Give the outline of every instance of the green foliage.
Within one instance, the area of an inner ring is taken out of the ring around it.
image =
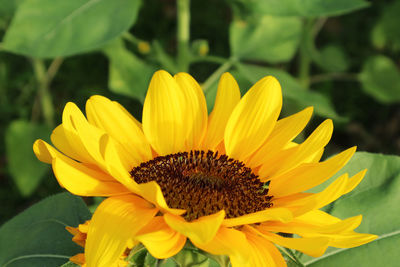
[[[23,0],[0,0],[0,16],[6,17],[8,18],[12,16],[15,11],[17,7]]]
[[[27,197],[31,195],[39,185],[45,174],[50,168],[38,161],[33,152],[32,148],[33,142],[37,139],[46,137],[51,129],[45,125],[35,123],[23,120],[14,120],[9,126],[6,132],[5,140],[6,142],[6,150],[9,163],[8,167],[11,174],[18,189],[22,196]]]
[[[29,266],[33,267],[54,266],[59,266],[68,261],[71,256],[82,252],[82,248],[72,242],[72,235],[65,230],[65,226],[76,226],[90,218],[90,214],[82,200],[78,197],[73,196],[67,193],[63,193],[48,198],[34,205],[9,221],[0,228],[0,265],[6,267]]]
[[[0,148],[1,219],[5,221],[11,214],[2,215],[5,205],[16,212],[54,192],[54,188],[43,186],[49,181],[55,182],[48,167],[34,158],[31,145],[38,138],[48,137],[51,130],[61,119],[62,108],[67,101],[74,101],[82,108],[87,97],[93,94],[102,94],[120,102],[139,119],[149,80],[156,69],[165,69],[173,74],[187,70],[200,82],[205,93],[209,113],[213,109],[219,77],[226,71],[231,72],[239,84],[242,96],[257,81],[267,75],[274,75],[282,85],[284,101],[282,116],[312,105],[316,116],[311,125],[326,117],[334,119],[337,127],[332,144],[326,150],[328,155],[355,142],[363,150],[400,153],[399,123],[400,77],[398,62],[400,58],[399,1],[333,0],[242,0],[191,2],[192,9],[186,0],[178,7],[174,1],[146,0],[0,0],[0,138],[4,144]],[[330,213],[343,218],[362,213],[365,219],[358,231],[380,234],[380,238],[368,245],[351,249],[330,249],[324,257],[313,259],[302,255],[301,259],[308,266],[396,266],[396,243],[400,242],[399,231],[400,219],[396,208],[399,198],[400,161],[398,157],[363,153],[358,153],[344,170],[352,174],[364,168],[370,169],[361,186],[326,208]],[[62,193],[38,203],[0,227],[0,266],[75,266],[67,258],[83,250],[71,242],[71,235],[64,230],[65,225],[75,226],[89,218],[90,214],[81,199]],[[135,266],[158,266],[173,267],[195,262],[200,266],[226,265],[227,258],[201,254],[198,249],[186,248],[171,259],[157,260],[144,248],[131,255]],[[386,146],[371,147],[372,140],[384,139],[388,131],[393,137]],[[93,211],[102,199],[98,198],[88,204]]]
[[[400,13],[400,1],[396,1],[391,4],[386,6],[382,15],[382,16],[375,25],[371,34],[371,40],[374,46],[379,49],[388,48],[395,51],[400,51],[400,18],[398,14]]]
[[[15,53],[34,57],[45,58],[51,58],[72,55],[96,49],[118,36],[129,29],[136,19],[141,4],[141,0],[117,0],[113,1],[101,0],[72,0],[68,1],[58,0],[30,0],[24,2],[20,5],[12,22],[3,40],[5,49]]]
[[[66,263],[59,267],[76,267],[80,266],[71,262],[68,262]]]
[[[232,54],[232,56],[245,60],[261,60],[273,63],[289,61],[294,55],[297,49],[301,36],[302,26],[300,18],[292,17],[282,17],[264,16],[256,20],[242,21],[244,20],[237,20],[233,21],[230,27],[230,43]]]
[[[266,75],[271,75],[276,77],[281,83],[284,98],[288,99],[295,102],[299,108],[304,108],[310,106],[314,106],[316,114],[323,116],[329,117],[333,119],[339,120],[343,119],[336,113],[330,101],[327,97],[322,94],[315,91],[308,91],[299,84],[296,79],[286,72],[280,69],[263,67],[252,65],[247,64],[239,65],[239,70],[253,83]]]
[[[384,56],[375,56],[368,59],[365,63],[361,72],[360,77],[364,91],[375,98],[379,101],[384,103],[399,102],[400,100],[400,72],[398,68],[392,61],[392,60]]]
[[[317,57],[318,58],[313,58],[316,62],[322,69],[326,71],[337,72],[342,72],[346,71],[349,67],[348,56],[347,56],[342,48],[338,46],[334,45],[329,45],[324,47],[323,47]]]
[[[153,74],[157,69],[143,61],[136,56],[127,49],[126,49],[122,40],[118,40],[105,47],[104,51],[110,60],[109,71],[109,87],[111,91],[140,100],[142,103],[144,99],[150,79]]]
[[[370,4],[363,0],[255,0],[251,1],[241,0],[242,3],[247,5],[244,1],[249,2],[247,7],[256,13],[257,13],[281,16],[298,16],[309,17],[332,16],[342,15],[366,7]],[[236,1],[240,3],[240,0]]]
[[[363,266],[367,267],[371,266],[396,266],[398,262],[397,256],[398,246],[400,239],[400,214],[398,211],[398,204],[400,201],[400,157],[377,154],[357,152],[350,161],[335,177],[345,173],[352,175],[367,167],[368,171],[363,181],[352,191],[325,208],[331,214],[340,218],[346,218],[360,214],[364,215],[362,223],[356,230],[359,232],[371,233],[379,235],[378,239],[368,244],[356,248],[346,249],[331,248],[321,257],[316,259],[303,255],[302,261],[307,266],[317,267],[322,266]]]

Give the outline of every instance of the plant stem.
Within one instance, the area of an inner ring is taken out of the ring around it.
[[[190,54],[189,50],[190,28],[190,0],[177,0],[177,30],[178,52],[178,56],[177,60],[180,71],[187,72],[189,67],[189,60]]]
[[[175,73],[179,72],[179,67],[177,66],[175,61],[166,53],[161,45],[158,41],[154,41],[153,44],[154,51],[157,59],[163,68],[170,72]]]
[[[229,59],[222,57],[209,55],[207,56],[200,56],[192,58],[191,61],[192,63],[197,62],[208,62],[220,64],[224,64]]]
[[[299,67],[298,76],[300,84],[305,88],[309,88],[309,79],[311,63],[311,60],[309,48],[309,43],[314,41],[313,40],[312,31],[313,24],[313,20],[309,19],[307,19],[304,24],[302,36],[300,44],[299,53]]]
[[[56,58],[51,64],[47,71],[43,60],[37,59],[33,59],[32,61],[35,77],[38,84],[38,94],[44,119],[46,123],[49,127],[54,127],[54,107],[52,101],[52,97],[50,93],[49,87],[52,80],[56,74],[63,60],[62,58]]]
[[[46,74],[47,78],[47,81],[49,86],[54,77],[57,73],[60,67],[63,62],[64,59],[62,58],[55,58],[51,63],[48,69]]]
[[[331,73],[321,74],[315,75],[310,77],[310,84],[318,83],[321,82],[334,80],[345,81],[358,81],[358,74],[354,73],[337,73],[333,72]]]
[[[211,85],[217,80],[218,80],[221,75],[228,70],[229,70],[236,60],[232,58],[228,60],[223,64],[208,77],[206,81],[202,84],[202,89],[206,95]]]
[[[122,38],[130,42],[135,45],[139,45],[137,44],[142,40],[140,40],[130,33],[128,32],[126,32],[122,34]]]

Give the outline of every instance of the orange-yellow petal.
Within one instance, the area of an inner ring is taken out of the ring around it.
[[[186,149],[189,150],[199,149],[201,143],[205,135],[207,128],[207,122],[208,118],[207,107],[205,97],[203,92],[200,86],[193,77],[186,73],[181,73],[175,74],[174,78],[184,94],[187,107],[186,121],[184,125],[188,130],[188,134],[186,146]]]
[[[185,124],[188,122],[187,111],[187,105],[184,94],[175,80],[170,74],[164,71],[157,71],[153,76],[150,83],[144,103],[142,125],[143,123],[143,131],[146,137],[156,152],[160,155],[165,155],[185,150],[188,136],[188,130]]]
[[[199,219],[189,222],[185,221],[182,217],[166,213],[164,216],[165,222],[173,229],[189,238],[192,242],[199,243],[207,243],[214,238],[225,216],[224,210],[223,210],[211,215],[200,217]]]
[[[142,228],[135,238],[145,246],[152,256],[156,258],[161,259],[169,258],[175,255],[184,247],[186,240],[185,236],[177,232],[168,226],[164,220],[162,216],[157,216],[152,219],[146,226]]]
[[[74,263],[78,265],[79,265],[83,266],[81,265],[85,264],[85,255],[82,253],[78,253],[80,254],[77,254],[71,257],[69,260]]]
[[[221,77],[219,81],[217,93],[215,101],[214,107],[209,117],[208,122],[208,127],[206,135],[203,144],[203,149],[212,149],[216,147],[220,144],[224,137],[224,131],[228,120],[234,108],[240,100],[240,92],[239,87],[236,81],[230,73],[224,73]]]
[[[234,109],[227,123],[224,135],[224,139],[227,153],[229,156],[239,160],[244,160],[257,150],[265,141],[273,129],[282,107],[282,96],[280,84],[273,76],[267,76],[259,81],[247,92]]]
[[[88,267],[103,267],[114,266],[118,261],[120,257],[128,246],[128,244],[145,225],[149,223],[158,211],[154,206],[142,199],[133,195],[125,195],[127,196],[112,197],[108,198],[101,203],[96,210],[90,222],[87,237],[85,251],[85,256]]]

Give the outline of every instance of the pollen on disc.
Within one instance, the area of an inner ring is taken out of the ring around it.
[[[154,181],[159,185],[166,201],[169,207],[173,208],[184,209],[187,211],[184,216],[187,221],[192,221],[200,217],[213,214],[223,209],[226,213],[226,218],[232,218],[252,213],[263,210],[272,206],[271,199],[273,197],[268,195],[268,190],[266,187],[252,171],[241,162],[224,155],[218,155],[218,152],[207,151],[197,151],[184,152],[157,157],[132,169],[130,173],[131,177],[138,183],[143,183]]]

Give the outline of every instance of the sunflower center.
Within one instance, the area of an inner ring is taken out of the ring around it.
[[[224,155],[218,155],[218,152],[207,151],[195,151],[185,152],[156,157],[152,160],[143,163],[139,166],[132,169],[130,173],[132,178],[139,184],[154,181],[159,185],[169,207],[173,208],[184,209],[187,211],[184,216],[187,221],[191,221],[200,217],[212,214],[224,209],[226,213],[226,218],[232,218],[263,210],[272,206],[271,200],[272,196],[267,196],[268,190],[265,184],[261,182],[251,169],[247,167],[241,162]]]

